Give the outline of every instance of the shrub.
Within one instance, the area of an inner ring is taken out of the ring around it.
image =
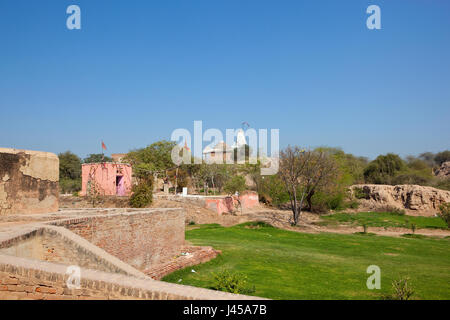
[[[436,164],[440,166],[443,163],[447,161],[450,161],[450,150],[447,150],[436,154],[434,158],[434,160],[436,163]]]
[[[394,176],[405,167],[405,163],[398,155],[389,153],[385,155],[380,155],[367,166],[364,171],[364,178],[366,183],[385,184],[391,184]]]
[[[449,228],[450,228],[450,203],[443,203],[439,208],[440,212],[438,212],[438,216],[446,222]]]
[[[266,203],[279,207],[289,201],[289,194],[285,190],[285,186],[281,179],[276,175],[271,176],[266,176],[262,179],[260,188],[259,192],[262,196]]]
[[[323,192],[316,192],[311,199],[311,212],[321,214],[326,213],[330,210],[344,210],[347,206],[344,200],[346,195],[342,192],[336,192],[331,194]]]
[[[77,192],[81,190],[81,179],[75,179],[61,178],[59,182],[60,192],[64,194],[67,193],[73,193]]]
[[[357,209],[359,207],[359,203],[356,201],[351,201],[345,205],[348,206],[346,207],[353,209]]]
[[[356,199],[367,199],[369,198],[368,194],[364,189],[359,187],[355,187],[353,190],[353,193]]]
[[[241,273],[231,272],[227,270],[223,270],[214,274],[215,285],[214,285],[213,289],[232,293],[237,294],[252,294],[255,290],[254,285],[251,289],[249,286],[247,276]]]
[[[232,177],[232,178],[228,180],[224,187],[224,191],[228,193],[229,194],[235,194],[233,193],[238,192],[240,193],[246,189],[245,177],[236,175]]]
[[[342,193],[337,193],[329,198],[327,201],[327,207],[331,210],[339,210],[344,208],[344,194]]]
[[[153,198],[152,189],[153,185],[152,187],[151,179],[147,180],[139,182],[140,183],[134,186],[133,185],[132,192],[133,192],[130,198],[129,203],[130,201],[130,206],[134,208],[143,208],[147,206],[152,203]]]
[[[411,230],[413,234],[414,234],[416,230],[416,226],[413,222],[413,224],[411,224]]]
[[[393,280],[392,282],[393,294],[387,297],[388,299],[393,300],[411,300],[412,296],[414,295],[414,291],[412,287],[408,282],[410,280],[407,276],[403,278],[398,279],[400,280]]]

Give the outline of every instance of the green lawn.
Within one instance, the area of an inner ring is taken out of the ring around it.
[[[337,213],[327,216],[322,216],[322,220],[317,224],[324,225],[333,225],[344,224],[354,226],[361,226],[365,224],[370,227],[399,227],[410,228],[411,224],[415,224],[417,229],[422,228],[437,228],[448,229],[446,224],[440,217],[419,217],[403,215],[399,215],[394,213],[384,212],[385,213],[373,212],[362,212],[358,213]]]
[[[342,235],[329,233],[311,234],[292,232],[265,226],[255,229],[249,229],[247,224],[225,228],[218,225],[202,225],[186,232],[186,239],[197,245],[209,245],[222,251],[222,255],[204,264],[177,271],[165,277],[165,281],[209,288],[214,284],[213,272],[225,269],[241,272],[247,276],[251,284],[255,286],[256,291],[253,295],[276,299],[379,299],[382,293],[386,294],[391,291],[391,281],[402,276],[409,276],[416,291],[415,299],[450,299],[450,253],[449,249],[450,239],[416,238],[400,238],[360,235]],[[367,277],[366,270],[369,265],[378,265],[381,269],[381,290],[368,290],[366,286]]]

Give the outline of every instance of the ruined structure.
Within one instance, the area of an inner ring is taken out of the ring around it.
[[[259,206],[259,198],[258,193],[251,191],[244,191],[241,195],[223,196],[224,195],[214,196],[192,195],[183,196],[177,195],[157,195],[155,196],[164,199],[171,200],[193,204],[213,211],[220,215],[227,213],[234,213],[238,214],[246,210],[255,208]]]
[[[438,169],[433,173],[439,178],[446,179],[450,179],[450,161],[449,161],[442,163],[442,164],[439,169]]]
[[[18,215],[0,217],[0,299],[154,299],[212,299],[217,300],[254,299],[258,298],[163,282],[157,280],[166,274],[178,269],[210,260],[219,253],[210,247],[198,247],[186,246],[184,242],[185,212],[181,209],[91,209],[75,210],[62,210],[57,213],[24,216]],[[21,224],[1,226],[4,221],[14,221]],[[79,282],[73,281],[78,274]],[[79,273],[73,273],[77,268]]]
[[[106,162],[102,163],[91,163],[82,165],[82,189],[80,193],[81,196],[92,195],[110,196],[114,195],[121,196],[128,196],[131,194],[132,182],[132,169],[131,165],[125,163]]]
[[[351,191],[355,196],[355,189],[359,195],[360,210],[377,210],[387,206],[403,210],[409,215],[434,216],[439,210],[439,206],[446,202],[450,202],[450,191],[442,190],[431,187],[415,185],[395,185],[397,186],[387,185],[364,184],[362,185],[355,185],[351,187]]]
[[[59,159],[55,154],[44,152],[0,148],[0,215],[19,214],[33,214],[49,212],[54,212],[58,210],[59,187]]]

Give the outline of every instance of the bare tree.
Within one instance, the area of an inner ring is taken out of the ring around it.
[[[280,159],[279,174],[285,185],[290,198],[292,213],[293,211],[293,224],[297,225],[301,216],[303,204],[307,197],[317,188],[326,186],[334,181],[337,175],[338,169],[337,165],[334,159],[326,152],[318,150],[317,151],[303,150],[296,146],[293,147],[289,146],[280,153]]]

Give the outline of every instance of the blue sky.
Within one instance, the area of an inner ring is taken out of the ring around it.
[[[55,152],[70,150],[81,156],[101,152],[101,139],[108,147],[108,153],[126,152],[161,139],[168,139],[175,128],[185,128],[193,131],[193,120],[203,120],[203,128],[238,128],[244,120],[255,128],[280,128],[280,145],[320,146],[324,145],[341,147],[347,152],[372,158],[392,151],[403,156],[428,151],[435,152],[450,148],[450,1],[440,0],[341,1],[259,0],[154,0],[149,1],[51,0],[32,1],[2,0],[0,4],[0,146]],[[66,8],[73,3],[81,7],[82,30],[66,29]],[[380,5],[382,30],[368,30],[366,8],[372,4]]]

